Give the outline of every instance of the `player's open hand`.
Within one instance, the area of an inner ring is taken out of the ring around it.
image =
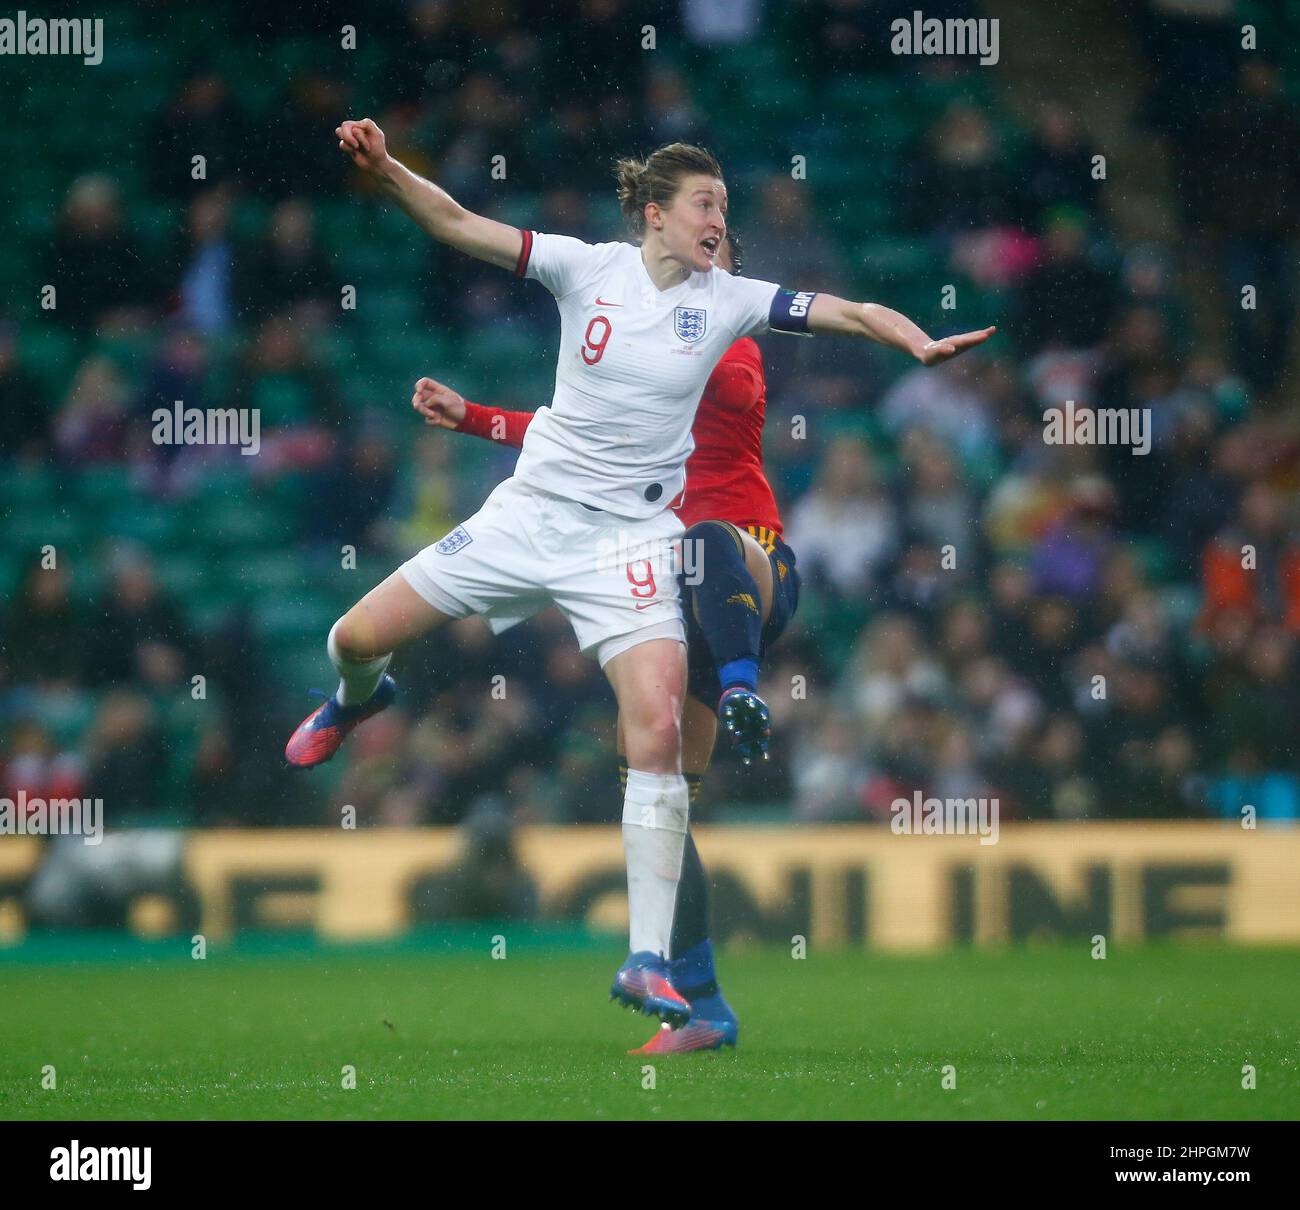
[[[336,130],[340,148],[350,156],[356,165],[364,171],[376,173],[382,170],[388,159],[384,134],[380,127],[370,118],[358,120],[345,120]]]
[[[412,402],[413,408],[423,416],[428,424],[449,429],[456,429],[466,415],[466,403],[464,397],[447,386],[427,377],[423,377],[416,382]]]
[[[915,355],[925,365],[930,366],[937,365],[987,341],[996,331],[996,327],[992,326],[984,329],[960,334],[932,341],[924,345]]]

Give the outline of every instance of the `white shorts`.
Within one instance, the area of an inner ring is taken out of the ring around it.
[[[450,617],[484,615],[494,633],[500,633],[554,604],[563,612],[573,628],[583,654],[598,659],[602,667],[617,654],[652,638],[665,637],[685,642],[678,588],[676,545],[685,529],[670,509],[645,520],[616,517],[509,479],[498,485],[475,515],[399,567],[404,578],[425,601]]]

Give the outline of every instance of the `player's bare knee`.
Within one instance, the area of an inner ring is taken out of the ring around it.
[[[655,708],[641,712],[635,729],[626,735],[630,765],[652,772],[665,772],[677,769],[681,750],[681,736],[680,717],[675,703],[656,703]]]
[[[657,714],[649,733],[652,738],[656,752],[671,757],[680,755],[681,741],[681,729],[680,714],[674,702],[672,708],[664,710]]]
[[[329,643],[334,652],[346,658],[354,660],[368,660],[380,653],[370,650],[374,645],[373,626],[359,606],[355,606],[335,622],[329,636]]]

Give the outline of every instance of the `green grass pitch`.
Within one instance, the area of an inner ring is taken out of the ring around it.
[[[1293,1119],[1300,1115],[1296,1004],[1300,1001],[1300,952],[1193,945],[1122,950],[1093,961],[1083,940],[1078,945],[907,957],[812,950],[803,961],[773,950],[726,953],[721,963],[726,991],[741,1016],[741,1047],[734,1052],[648,1059],[624,1053],[650,1037],[656,1023],[606,1002],[608,982],[621,956],[618,950],[517,948],[503,961],[482,952],[330,951],[252,955],[213,949],[205,959],[0,963],[5,1043],[0,1049],[0,1118],[575,1119],[899,1118],[915,1119]],[[55,1066],[57,1088],[41,1089],[44,1066]],[[1257,1089],[1241,1087],[1246,1063],[1256,1068]],[[342,1088],[344,1065],[356,1067],[356,1089]],[[944,1065],[955,1067],[956,1088],[941,1087]],[[654,1065],[654,1089],[645,1088],[647,1063]]]

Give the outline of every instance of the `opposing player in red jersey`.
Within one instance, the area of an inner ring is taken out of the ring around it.
[[[798,605],[799,583],[794,554],[782,540],[780,515],[761,460],[766,403],[766,383],[760,350],[751,337],[733,343],[714,368],[699,403],[692,431],[695,448],[686,465],[686,489],[673,508],[684,525],[682,587],[687,619],[689,695],[683,707],[683,767],[694,800],[710,761],[720,717],[746,763],[767,753],[770,715],[757,690],[759,660],[788,625]],[[692,837],[688,833],[669,958],[672,981],[692,1005],[690,1021],[678,1031],[663,1029],[637,1053],[680,1053],[737,1044],[738,1021],[718,988],[709,933],[706,877]],[[470,403],[452,389],[427,377],[417,382],[412,403],[429,424],[519,447],[533,414]],[[736,235],[730,230],[718,254],[719,267],[738,274],[740,257]]]

